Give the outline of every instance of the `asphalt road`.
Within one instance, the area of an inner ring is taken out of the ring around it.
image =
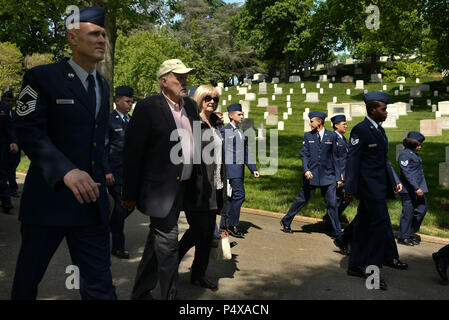
[[[286,234],[280,231],[279,219],[258,215],[241,213],[241,228],[248,230],[245,239],[231,239],[238,241],[238,245],[232,249],[233,255],[232,260],[224,261],[211,260],[207,273],[208,278],[219,285],[219,290],[213,291],[190,285],[190,269],[193,257],[193,248],[186,256],[179,267],[178,299],[200,300],[204,299],[219,300],[226,299],[235,300],[258,299],[282,300],[289,299],[380,299],[384,300],[399,299],[449,299],[449,285],[442,284],[435,270],[431,254],[439,249],[442,245],[424,242],[412,248],[399,245],[400,259],[409,264],[409,270],[405,271],[384,267],[380,272],[390,288],[386,291],[366,289],[364,280],[346,275],[348,258],[338,253],[330,238],[325,234],[322,223],[306,224],[294,221],[292,225],[293,234]],[[119,299],[129,299],[138,264],[142,254],[148,231],[149,218],[136,211],[126,221],[125,231],[126,237],[126,246],[132,256],[128,261],[112,257],[112,272]],[[17,218],[18,199],[14,199],[14,215],[0,214],[0,300],[9,299],[17,256],[20,245],[19,222]],[[71,299],[80,299],[78,291],[65,289],[65,281],[69,275],[65,273],[66,267],[72,263],[64,241],[53,258],[39,287],[38,299],[64,300]],[[180,238],[188,226],[182,212],[179,222]],[[159,292],[157,287],[153,295],[158,298]]]

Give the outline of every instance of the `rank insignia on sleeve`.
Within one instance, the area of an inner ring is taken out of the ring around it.
[[[23,116],[27,115],[32,112],[35,111],[36,103],[37,103],[38,93],[34,90],[28,85],[21,91],[21,92],[18,99],[17,104],[16,112],[18,116]]]
[[[401,161],[401,163],[405,168],[408,164],[408,160],[404,160],[406,161]]]
[[[359,139],[357,139],[351,138],[351,144],[354,145],[358,144],[359,143]]]

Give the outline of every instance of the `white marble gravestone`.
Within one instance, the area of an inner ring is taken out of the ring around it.
[[[419,87],[411,87],[410,90],[410,97],[414,98],[421,97],[421,89],[420,91]]]
[[[248,92],[248,88],[244,87],[246,88],[239,88],[238,91],[238,95],[246,95]]]
[[[385,121],[385,122],[382,123],[382,127],[385,128],[397,128],[396,122],[397,118],[396,117],[389,114],[388,115]]]
[[[338,114],[344,114],[346,118],[347,121],[351,121],[352,119],[351,115],[350,104],[348,103],[334,104],[336,103],[328,103],[327,108],[327,118],[330,119],[334,116]]]
[[[406,116],[407,114],[407,103],[401,102],[396,102],[395,104],[397,107],[398,112],[399,116]]]
[[[328,80],[327,75],[324,74],[319,76],[319,81],[322,82],[327,82]]]
[[[300,82],[301,80],[300,76],[296,75],[291,76],[289,78],[289,82],[292,83]]]
[[[442,123],[441,119],[434,119],[436,120],[430,119],[423,119],[425,120],[420,120],[420,129],[419,131],[425,136],[441,136],[442,134]]]
[[[319,101],[319,97],[317,96],[319,96],[317,92],[309,92],[311,93],[306,93],[306,98],[305,102],[316,103],[320,102]]]
[[[272,83],[279,83],[279,78],[277,77],[273,77],[272,79]]]
[[[256,101],[256,94],[254,93],[247,93],[245,96],[245,100],[250,101]]]
[[[441,113],[441,115],[449,115],[449,101],[442,101],[438,102],[438,111],[442,112]]]
[[[364,117],[367,115],[366,111],[366,107],[363,101],[358,103],[350,103],[350,108],[351,116],[354,117]]]
[[[266,82],[263,82],[259,83],[259,94],[267,94],[267,84]]]
[[[356,81],[356,85],[355,89],[358,90],[364,90],[364,81],[362,80],[358,80]]]
[[[281,87],[276,87],[274,93],[276,95],[283,94],[283,88]]]
[[[273,125],[277,126],[278,124],[278,115],[268,114],[267,118],[266,119],[266,125]]]
[[[398,108],[396,104],[388,104],[387,107],[388,117],[396,117],[394,118],[399,119],[399,115]]]
[[[333,84],[331,83],[329,83],[329,89],[332,89],[333,88]]]
[[[449,185],[449,162],[445,162],[443,163],[439,163],[439,185],[448,187]]]
[[[280,131],[284,130],[284,121],[279,121],[278,124],[278,130]]]
[[[256,106],[261,107],[267,107],[269,102],[268,100],[269,99],[265,97],[263,98],[258,98],[258,105]]]
[[[382,81],[382,74],[371,74],[370,77],[370,82],[375,83],[383,82]]]
[[[265,75],[260,73],[257,73],[253,75],[253,81],[258,82],[264,82],[265,80]]]
[[[397,76],[396,83],[406,83],[405,77],[401,76],[399,76],[398,78]]]

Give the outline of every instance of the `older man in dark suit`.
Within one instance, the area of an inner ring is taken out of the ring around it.
[[[144,214],[150,216],[150,229],[142,259],[139,265],[131,299],[152,299],[151,291],[155,288],[159,278],[162,299],[174,299],[176,295],[176,286],[178,274],[178,219],[182,204],[186,181],[191,177],[193,165],[193,121],[200,121],[196,103],[187,96],[187,76],[195,70],[188,68],[178,59],[163,61],[158,72],[159,83],[162,92],[138,102],[127,130],[125,138],[123,170],[123,206],[131,211],[135,206]]]
[[[104,20],[104,9],[98,6],[79,10],[79,28],[75,27],[67,31],[67,38],[72,49],[72,58],[58,63],[41,66],[31,69],[25,74],[17,105],[14,123],[19,143],[31,161],[22,193],[19,218],[21,222],[22,243],[17,263],[12,292],[12,299],[35,299],[39,284],[54,253],[65,237],[73,263],[80,269],[80,294],[83,299],[116,299],[110,268],[109,237],[109,210],[103,163],[104,147],[109,110],[109,88],[107,82],[96,70],[95,65],[104,58],[105,39]]]

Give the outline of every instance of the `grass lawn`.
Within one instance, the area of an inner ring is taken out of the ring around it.
[[[274,91],[273,84],[267,83],[267,95],[258,95],[258,84],[253,84],[250,92],[256,93],[258,97],[269,97],[269,105],[278,105],[279,117],[281,121],[283,112],[287,112],[287,96],[291,87],[295,90],[290,99],[293,113],[285,122],[285,130],[279,131],[278,168],[274,175],[264,175],[257,179],[252,178],[247,169],[245,182],[246,200],[243,206],[265,210],[286,213],[302,185],[302,163],[300,155],[304,133],[302,115],[306,107],[327,113],[327,104],[336,95],[338,103],[354,101],[363,101],[363,90],[355,90],[355,83],[339,83],[340,77],[348,73],[339,69],[338,82],[333,83],[333,89],[329,89],[329,82],[321,83],[324,93],[319,95],[320,103],[305,103],[305,95],[301,93],[300,83],[281,83],[277,86],[283,88],[283,95],[276,95],[276,100],[272,102],[271,97]],[[424,171],[430,192],[426,195],[428,203],[428,211],[421,229],[421,233],[449,237],[449,188],[438,185],[438,164],[445,161],[445,146],[449,146],[449,130],[443,130],[443,135],[439,137],[426,137],[420,156],[423,158]],[[423,93],[423,97],[414,99],[413,112],[399,118],[396,129],[385,129],[389,139],[389,157],[398,175],[399,171],[398,165],[395,159],[395,146],[402,143],[402,134],[411,130],[419,131],[419,119],[435,119],[435,115],[427,105],[426,100],[431,99],[433,104],[442,101],[449,100],[449,94],[446,90],[446,86],[440,83],[440,78],[430,75],[421,79],[421,84],[425,83],[430,84],[431,90]],[[382,85],[387,84],[387,91],[391,96],[391,102],[409,102],[410,87],[417,86],[414,79],[406,79],[407,83],[403,84],[404,90],[399,92],[399,96],[394,96],[394,90],[399,90],[399,84],[393,83],[368,83],[369,78],[365,76],[355,76],[355,80],[365,80],[365,89],[372,91],[382,90]],[[326,207],[318,188],[300,215],[321,218],[325,213]],[[398,195],[396,200],[389,200],[388,205],[392,223],[394,228],[398,228],[402,205]],[[263,115],[267,108],[257,107],[257,101],[252,101],[249,117],[253,118],[256,128],[261,121],[265,123]],[[227,105],[238,102],[245,97],[238,94],[236,87],[229,87],[228,91],[223,91],[221,99],[227,101]],[[307,92],[320,92],[316,87],[319,75],[315,74],[304,82]],[[358,201],[356,200],[345,210],[345,215],[348,220],[352,220],[356,213]],[[358,117],[349,122],[346,137],[349,138],[350,131],[358,122],[362,121],[363,117]],[[19,166],[18,171],[26,172],[29,162],[25,157]],[[325,125],[326,129],[332,130],[332,126],[329,120]],[[433,95],[433,91],[438,89],[440,94],[436,99]],[[346,95],[346,89],[351,89],[351,95]],[[269,129],[278,129],[273,126],[265,126]],[[228,101],[228,95],[232,95],[232,100]],[[226,112],[226,107],[221,108]]]

